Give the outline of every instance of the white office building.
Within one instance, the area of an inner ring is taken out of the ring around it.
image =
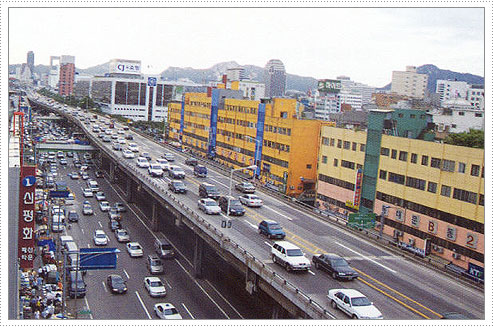
[[[469,102],[464,99],[457,98],[457,99],[446,100],[443,104],[444,108],[431,113],[433,117],[433,121],[436,126],[437,132],[441,132],[458,133],[467,132],[471,129],[475,129],[484,130],[484,111],[472,108]]]
[[[437,80],[436,89],[436,93],[439,94],[442,106],[444,102],[452,99],[461,98],[465,99],[467,97],[467,93],[469,86],[467,82],[461,81]]]

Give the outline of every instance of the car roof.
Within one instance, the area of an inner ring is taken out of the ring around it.
[[[154,277],[146,277],[146,279],[148,279],[150,281],[161,281],[159,277],[158,277],[152,276]]]
[[[139,245],[139,246],[141,245],[137,242],[130,242],[126,244],[131,245]]]
[[[273,220],[264,220],[264,222],[266,222],[268,224],[278,224],[278,222]]]
[[[324,256],[330,259],[342,259],[342,257],[336,254],[332,253],[323,253]]]
[[[336,289],[330,291],[335,291],[335,293],[339,292],[340,291],[346,295],[351,298],[358,297],[367,297],[360,292],[354,289]]]
[[[277,244],[281,246],[286,249],[300,249],[299,247],[287,241],[279,241],[274,243]]]

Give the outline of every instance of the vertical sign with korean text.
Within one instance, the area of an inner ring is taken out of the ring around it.
[[[26,269],[33,268],[35,243],[34,234],[34,215],[35,193],[35,166],[23,166],[21,170],[19,193],[19,221],[18,244],[18,257],[21,269]]]
[[[359,168],[356,173],[356,177],[354,193],[353,202],[353,206],[357,208],[359,207],[361,193],[362,175],[362,170],[363,169]]]

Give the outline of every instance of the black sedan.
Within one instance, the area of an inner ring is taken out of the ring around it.
[[[118,220],[112,219],[108,221],[108,227],[112,230],[110,231],[114,231],[122,228],[121,224]]]
[[[126,293],[127,291],[127,287],[126,283],[120,275],[112,274],[107,277],[107,283],[106,281],[107,286],[112,293],[121,294]]]
[[[324,270],[330,274],[335,279],[343,279],[350,280],[358,278],[359,274],[352,268],[350,267],[348,262],[343,258],[335,254],[322,254],[317,256],[313,256],[312,259],[313,264],[317,269]]]
[[[171,180],[168,184],[169,189],[175,193],[181,193],[185,194],[187,193],[187,189],[185,184],[180,180]]]

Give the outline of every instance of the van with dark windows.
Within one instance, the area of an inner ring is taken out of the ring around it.
[[[165,239],[156,239],[154,243],[155,250],[159,257],[165,259],[171,259],[175,257],[175,251],[172,245]]]
[[[199,197],[203,198],[207,198],[218,199],[220,195],[220,194],[216,186],[212,184],[208,183],[202,183],[199,187]]]
[[[204,166],[199,164],[194,166],[194,170],[193,172],[195,176],[200,177],[207,177],[207,168]]]

